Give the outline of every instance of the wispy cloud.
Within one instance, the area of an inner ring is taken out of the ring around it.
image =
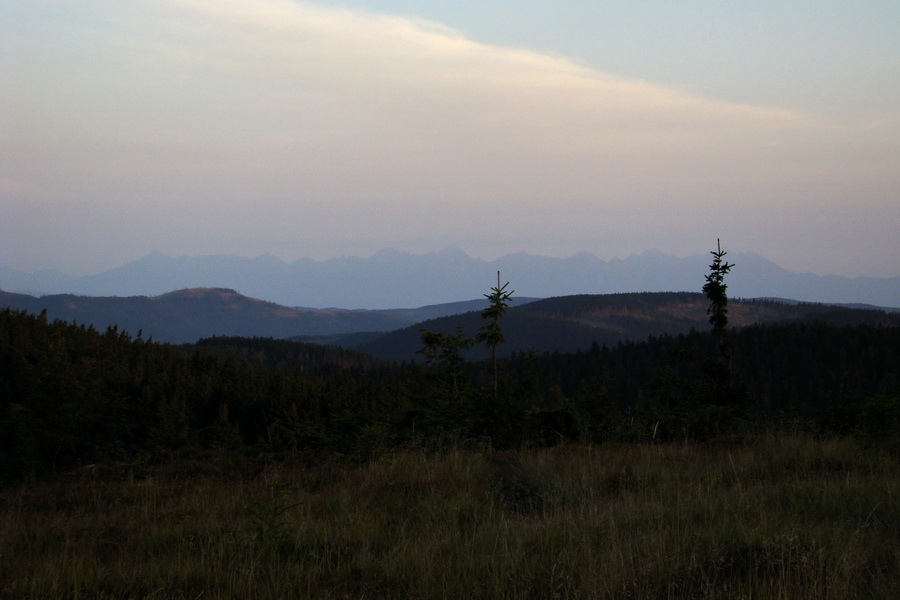
[[[3,45],[5,72],[0,107],[5,115],[2,177],[17,184],[4,186],[4,196],[32,189],[46,190],[46,201],[96,201],[142,205],[171,201],[188,202],[240,213],[247,207],[271,207],[287,218],[303,219],[300,207],[318,211],[324,202],[400,207],[498,203],[538,210],[558,204],[570,209],[638,205],[649,209],[662,198],[683,204],[729,187],[775,193],[768,186],[800,187],[825,180],[841,183],[865,181],[880,193],[899,182],[887,169],[898,148],[884,130],[898,131],[897,117],[888,114],[876,129],[774,107],[728,103],[648,82],[611,76],[562,57],[475,42],[437,23],[285,0],[248,1],[162,0],[126,2],[76,0],[68,4],[72,14],[54,17],[49,5],[18,6],[15,35]],[[367,225],[345,217],[331,229],[344,232]],[[534,228],[526,218],[522,231]],[[253,235],[263,237],[263,223]]]

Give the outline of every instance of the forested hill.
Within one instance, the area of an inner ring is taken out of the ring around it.
[[[292,308],[244,296],[233,290],[216,288],[192,288],[153,297],[88,297],[68,295],[38,297],[0,292],[0,305],[37,314],[45,310],[48,318],[89,325],[101,330],[113,325],[120,331],[163,342],[188,343],[214,336],[284,338],[356,349],[384,359],[413,360],[421,345],[420,329],[453,334],[459,326],[470,336],[481,326],[480,311],[488,305],[484,299],[411,309],[359,310]],[[514,297],[504,321],[507,342],[499,349],[506,355],[519,351],[572,351],[589,347],[592,343],[613,344],[621,340],[642,340],[650,336],[708,329],[705,298],[697,292],[561,296],[540,300]],[[732,300],[730,318],[733,326],[799,320],[820,319],[836,323],[900,323],[900,314],[861,308],[851,310],[837,306],[784,301]],[[469,358],[480,357],[474,351]]]
[[[510,308],[504,316],[503,328],[506,341],[499,349],[501,355],[508,356],[518,352],[570,352],[586,349],[595,344],[614,345],[621,341],[638,341],[657,336],[709,330],[707,311],[708,301],[703,294],[684,292],[565,296],[535,301],[522,306]],[[863,324],[900,326],[900,314],[876,309],[854,309],[833,305],[762,300],[738,300],[729,302],[729,321],[732,327],[742,327],[754,324],[815,321],[837,324]],[[426,321],[358,343],[351,337],[347,345],[381,358],[397,360],[414,360],[421,343],[421,329],[452,335],[460,328],[470,338],[483,323],[478,311]],[[484,348],[470,351],[467,357],[475,359],[488,357]],[[341,343],[339,339],[332,339],[331,343]]]
[[[367,310],[325,309],[289,307],[245,296],[232,289],[216,288],[189,288],[157,296],[105,297],[80,296],[68,294],[37,297],[0,291],[0,306],[37,314],[45,311],[49,319],[60,319],[68,322],[89,325],[102,330],[111,325],[134,336],[141,332],[143,337],[170,343],[192,343],[201,338],[216,336],[266,337],[283,338],[298,336],[330,336],[364,332],[384,332],[398,329],[423,320],[474,310],[484,304],[476,300],[403,309]],[[513,305],[528,303],[533,298],[515,298]]]
[[[191,343],[201,338],[215,336],[255,336],[283,338],[302,334],[317,335],[366,331],[386,331],[409,325],[414,320],[386,312],[292,308],[244,296],[234,290],[218,288],[191,288],[158,296],[110,297],[96,297],[61,295],[37,297],[0,291],[0,305],[37,314],[45,310],[49,318],[92,325],[100,330],[112,325],[135,336],[139,333],[158,341],[177,343]]]

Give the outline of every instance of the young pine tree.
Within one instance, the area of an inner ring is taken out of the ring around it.
[[[733,378],[732,347],[727,339],[725,329],[728,323],[728,301],[725,277],[735,265],[724,260],[726,252],[721,249],[720,240],[717,239],[717,250],[710,252],[714,258],[702,290],[709,302],[707,312],[718,346],[720,361],[711,361],[706,366],[708,373],[710,391],[717,404],[727,404],[740,403],[742,397],[734,387]]]
[[[717,250],[709,252],[715,257],[710,267],[710,272],[706,277],[706,282],[702,289],[709,302],[708,312],[709,320],[713,327],[713,332],[718,340],[720,349],[724,358],[728,351],[725,339],[725,331],[728,321],[728,309],[727,286],[724,279],[734,265],[723,260],[727,253],[721,250],[720,240],[717,239]]]
[[[490,301],[489,307],[482,312],[482,318],[489,322],[481,327],[475,337],[476,343],[483,343],[492,349],[494,399],[498,398],[498,376],[497,347],[506,340],[500,325],[500,321],[505,312],[514,291],[505,291],[510,282],[500,285],[500,271],[497,275],[497,286],[490,289],[492,293],[483,295]]]

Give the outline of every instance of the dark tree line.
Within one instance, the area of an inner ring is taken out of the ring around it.
[[[103,333],[89,327],[47,321],[46,317],[5,310],[0,311],[0,479],[4,480],[66,469],[92,462],[128,460],[141,453],[169,451],[185,447],[218,447],[231,449],[282,450],[321,445],[326,432],[335,445],[348,444],[335,433],[363,419],[374,419],[393,409],[390,368],[384,367],[376,381],[365,375],[371,364],[359,364],[358,357],[336,350],[311,351],[308,345],[271,340],[244,340],[244,351],[238,350],[234,338],[208,342],[190,350],[134,339],[112,327]],[[281,367],[255,362],[278,356]],[[287,356],[304,361],[287,365]],[[346,368],[348,357],[357,364]]]
[[[217,336],[202,339],[195,343],[182,346],[188,353],[197,348],[220,358],[234,358],[257,364],[275,365],[290,369],[299,368],[310,373],[323,374],[347,369],[367,371],[385,363],[369,355],[331,346],[269,338],[257,337]]]
[[[575,441],[698,439],[732,432],[784,426],[856,434],[896,441],[900,427],[900,328],[802,323],[743,328],[731,333],[734,397],[728,398],[711,392],[705,359],[717,356],[717,340],[703,332],[561,354],[520,354],[500,362],[496,396],[492,362],[468,362],[438,353],[430,365],[381,363],[344,365],[348,357],[333,349],[316,358],[282,340],[215,339],[189,349],[148,342],[111,328],[104,332],[5,309],[0,314],[0,479],[7,481],[68,469],[94,462],[134,460],[135,456],[159,456],[183,448],[212,448],[240,452],[279,452],[308,449],[362,456],[396,447],[412,445],[435,447],[490,435],[494,447],[515,447]],[[334,352],[335,365],[321,358]]]
[[[587,351],[531,357],[519,354],[508,363],[508,372],[513,380],[530,376],[543,387],[537,397],[545,397],[555,390],[580,408],[600,404],[611,406],[605,425],[615,427],[595,437],[607,438],[621,436],[643,439],[654,434],[663,439],[693,438],[772,427],[797,427],[845,432],[856,430],[883,437],[900,436],[900,328],[863,325],[837,326],[819,322],[751,326],[732,332],[730,341],[733,361],[731,395],[722,396],[716,363],[717,343],[705,332],[655,337],[643,342],[624,342],[612,347],[595,345]]]

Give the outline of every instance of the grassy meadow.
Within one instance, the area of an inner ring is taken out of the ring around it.
[[[514,599],[673,598],[893,599],[900,597],[900,462],[895,454],[846,439],[818,440],[800,435],[725,439],[705,444],[562,446],[508,453],[463,449],[438,453],[410,451],[387,454],[364,463],[300,454],[271,458],[241,458],[225,454],[184,455],[159,463],[102,466],[0,489],[0,598],[75,599],[504,598]]]

